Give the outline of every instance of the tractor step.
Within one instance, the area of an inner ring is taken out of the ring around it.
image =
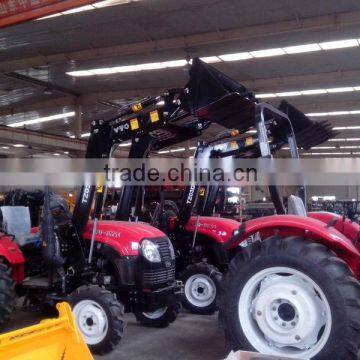
[[[22,284],[22,287],[27,288],[34,288],[45,289],[49,287],[49,282],[48,277],[32,277],[25,279]]]

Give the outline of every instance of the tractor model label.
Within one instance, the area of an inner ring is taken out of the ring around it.
[[[85,186],[84,189],[81,201],[81,203],[87,203],[89,199],[90,194],[91,186],[87,185],[89,186]]]
[[[195,186],[193,184],[190,188],[188,196],[186,202],[186,204],[191,204],[192,202],[195,190]]]
[[[100,229],[96,233],[98,234],[96,235],[109,237],[116,238],[120,238],[121,236],[120,232],[119,232],[108,230],[105,231]]]

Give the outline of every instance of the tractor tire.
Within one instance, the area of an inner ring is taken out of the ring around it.
[[[278,356],[326,360],[330,359],[353,360],[357,358],[360,344],[360,286],[345,262],[341,260],[326,246],[296,237],[281,238],[274,236],[246,248],[232,259],[228,272],[225,276],[221,291],[221,317],[226,337],[234,350],[243,349]]]
[[[172,305],[160,308],[152,312],[135,312],[135,316],[137,321],[142,325],[146,327],[163,328],[168,326],[175,321],[177,317],[181,307],[180,303],[173,303]]]
[[[123,335],[125,326],[124,315],[124,307],[117,299],[115,294],[98,286],[82,286],[70,295],[69,299],[77,326],[82,334],[85,341],[92,353],[102,355],[111,352],[120,341]]]
[[[11,270],[4,263],[0,263],[0,327],[2,327],[8,320],[15,307],[16,297],[15,288],[15,284],[10,274]]]
[[[184,285],[184,290],[182,302],[182,305],[193,314],[210,315],[217,311],[217,295],[219,292],[222,276],[220,272],[215,266],[204,263],[199,263],[194,265],[189,265],[180,276],[180,278]]]

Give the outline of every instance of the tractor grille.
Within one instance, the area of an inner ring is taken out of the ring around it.
[[[157,270],[149,271],[145,272],[143,278],[143,284],[146,286],[158,285],[166,283],[175,280],[175,267],[173,266],[172,268],[168,269]]]
[[[161,263],[151,269],[146,269],[143,274],[143,286],[154,286],[164,284],[175,280],[175,261],[171,257],[171,252],[169,247],[169,243],[167,239],[159,238],[161,239],[155,239],[153,240],[158,246],[161,258]]]
[[[156,241],[155,241],[158,246],[162,261],[162,262],[167,261],[171,261],[171,255],[169,245],[169,241],[166,239],[156,239]]]

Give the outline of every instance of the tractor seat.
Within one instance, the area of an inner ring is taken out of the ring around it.
[[[39,244],[40,240],[38,234],[31,233],[31,224],[29,208],[22,206],[2,206],[0,209],[2,216],[2,224],[3,230],[6,234],[14,236],[15,242],[21,247],[30,244],[34,245]]]
[[[288,198],[288,214],[291,215],[295,215],[307,217],[307,212],[304,204],[301,198],[293,195],[290,195]]]

